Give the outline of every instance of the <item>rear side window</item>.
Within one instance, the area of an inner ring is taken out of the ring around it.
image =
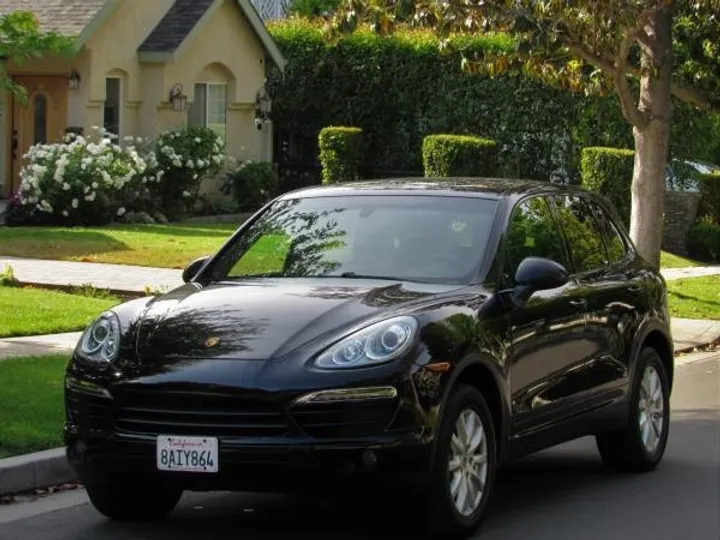
[[[615,263],[621,261],[627,256],[627,247],[617,227],[606,210],[600,205],[593,201],[587,201],[593,210],[599,226],[605,235],[609,263]]]
[[[530,256],[547,258],[564,265],[567,265],[566,257],[559,228],[544,197],[533,197],[518,204],[513,211],[508,227],[507,238],[506,261],[504,275],[506,281],[512,281],[519,265],[523,259]]]
[[[586,200],[574,195],[566,195],[562,196],[553,196],[557,210],[557,215],[566,238],[570,253],[577,273],[584,273],[602,268],[606,264],[607,256],[601,230]]]

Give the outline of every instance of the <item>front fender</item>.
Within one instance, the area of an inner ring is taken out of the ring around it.
[[[451,370],[441,375],[436,394],[436,399],[431,405],[432,430],[433,438],[432,452],[433,464],[437,448],[438,432],[449,400],[458,384],[466,383],[477,387],[484,395],[492,412],[496,417],[496,438],[498,446],[498,457],[503,456],[509,439],[511,414],[509,391],[500,363],[487,353],[471,353],[459,362],[453,365]]]

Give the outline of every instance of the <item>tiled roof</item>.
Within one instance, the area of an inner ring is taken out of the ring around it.
[[[105,0],[0,0],[0,15],[15,11],[32,11],[38,19],[42,31],[53,31],[65,35],[74,37],[79,35],[98,13],[105,4]]]
[[[141,45],[138,51],[145,52],[172,52],[176,50],[202,17],[211,5],[214,0],[175,0],[173,5]]]

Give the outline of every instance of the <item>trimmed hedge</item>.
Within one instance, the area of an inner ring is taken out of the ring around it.
[[[702,198],[701,199],[699,214],[701,216],[706,216],[711,219],[713,223],[720,225],[720,173],[712,173],[714,174],[701,175],[699,181],[699,187]]]
[[[234,171],[227,174],[228,186],[238,206],[238,210],[244,212],[253,212],[257,210],[280,193],[278,174],[273,163],[263,162],[247,162],[242,164]]]
[[[426,136],[423,141],[422,150],[424,173],[426,177],[477,176],[495,176],[497,167],[497,143],[491,140],[478,137],[463,135],[438,134]]]
[[[615,207],[626,227],[630,226],[631,204],[631,188],[634,164],[634,151],[625,149],[598,147],[590,147],[582,149],[581,156],[581,182],[583,186],[590,190],[605,196]]]
[[[693,226],[688,235],[687,244],[688,254],[692,259],[708,262],[716,262],[720,257],[720,226],[716,224],[701,221]]]
[[[324,37],[322,24],[295,19],[268,22],[269,31],[288,61],[284,73],[270,73],[267,88],[273,100],[274,129],[283,146],[290,140],[293,158],[303,171],[316,164],[318,132],[328,125],[353,125],[362,128],[365,148],[362,166],[363,176],[380,176],[397,172],[422,174],[422,141],[426,135],[437,133],[478,133],[498,143],[498,176],[580,181],[580,148],[595,146],[633,147],[632,129],[622,116],[616,96],[592,97],[564,92],[541,83],[521,73],[508,73],[492,77],[480,74],[470,75],[462,72],[459,48],[469,56],[481,56],[486,52],[513,50],[517,46],[510,37],[488,33],[450,37],[454,52],[440,53],[437,38],[428,32],[401,29],[391,37],[380,37],[365,29],[331,42]],[[676,102],[671,127],[671,155],[713,161],[720,148],[720,139],[710,132],[713,117]]]
[[[320,154],[320,162],[322,166],[322,183],[329,184],[352,181],[359,179],[359,171],[363,156],[363,144],[362,129],[354,127],[329,126],[322,129],[319,134],[318,139]]]

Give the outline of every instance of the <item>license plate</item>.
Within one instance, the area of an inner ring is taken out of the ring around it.
[[[166,471],[209,473],[214,473],[218,471],[218,439],[211,437],[197,437],[161,435],[157,439],[157,469]]]

